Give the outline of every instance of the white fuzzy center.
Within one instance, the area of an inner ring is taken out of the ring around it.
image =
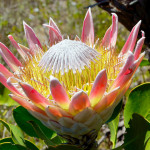
[[[55,45],[50,48],[49,49],[43,56],[39,64],[42,68],[42,69],[46,69],[43,71],[52,70],[53,75],[55,73],[59,73],[60,70],[61,74],[64,74],[64,72],[68,72],[69,70],[73,70],[73,73],[76,73],[77,69],[81,73],[85,66],[90,67],[90,63],[96,59],[96,57],[100,56],[100,55],[97,51],[90,47],[80,41],[70,40],[64,40]]]

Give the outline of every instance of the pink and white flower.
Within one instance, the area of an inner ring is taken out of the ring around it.
[[[141,53],[142,46],[145,38],[143,33],[141,38],[138,41],[136,47],[135,45],[141,22],[140,20],[133,28],[127,40],[120,53],[118,54],[115,49],[118,31],[118,18],[116,14],[112,13],[112,24],[106,32],[101,42],[95,42],[94,35],[93,19],[92,18],[91,10],[89,9],[86,14],[83,24],[83,28],[80,40],[78,36],[73,40],[65,39],[54,21],[50,17],[49,25],[45,25],[49,30],[49,36],[50,48],[42,46],[42,45],[31,27],[24,22],[23,22],[26,37],[28,42],[29,48],[17,43],[11,35],[8,36],[13,45],[22,57],[22,61],[19,61],[4,44],[0,43],[0,53],[3,58],[11,70],[11,72],[0,63],[0,82],[11,91],[10,97],[13,99],[25,108],[34,116],[42,122],[47,127],[54,130],[61,135],[68,135],[77,139],[80,136],[85,135],[93,130],[98,132],[100,128],[111,116],[115,108],[129,87],[133,76],[144,56],[144,53]]]

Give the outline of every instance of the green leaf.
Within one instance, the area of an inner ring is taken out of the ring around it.
[[[147,120],[142,116],[138,114],[133,114],[132,120],[130,120],[129,124],[129,128],[126,129],[126,132],[125,137],[124,144],[118,147],[113,149],[114,150],[123,150],[121,149],[130,150],[149,150],[150,146],[150,140],[149,142],[150,136],[150,122]]]
[[[150,61],[149,63],[148,59],[144,58],[140,64],[141,68],[143,66],[150,66]]]
[[[17,103],[9,97],[10,91],[6,88],[0,83],[0,92],[1,90],[0,95],[0,105],[12,106],[17,105],[19,104]]]
[[[122,108],[123,101],[121,100],[119,104],[118,104],[114,110],[113,114],[112,115],[108,121],[105,123],[108,123],[115,119],[118,115],[120,112]]]
[[[5,142],[10,143],[14,143],[12,139],[12,138],[9,137],[7,138],[0,139],[0,144],[3,143],[7,143]]]
[[[25,139],[24,142],[25,144],[28,149],[29,150],[39,150],[33,143]],[[4,138],[0,140],[0,144],[8,142],[7,143],[15,144],[12,139],[13,138],[8,137],[10,138]]]
[[[18,107],[17,108],[13,110],[13,115],[15,120],[18,125],[24,132],[30,136],[39,138],[39,137],[35,131],[33,127],[29,122],[29,121],[33,121],[39,126],[42,131],[46,136],[46,137],[51,138],[55,137],[56,135],[56,133],[43,125],[41,122],[34,117],[24,108],[20,106]]]
[[[39,150],[32,142],[26,139],[25,140],[24,142],[26,147],[31,150]]]
[[[22,132],[20,128],[14,125],[9,124],[10,129],[11,131],[11,135],[13,140],[15,144],[19,144],[24,146],[25,145],[24,142],[24,137]]]
[[[54,146],[50,146],[45,150],[83,150],[77,147],[78,146],[74,146],[67,144],[65,145],[61,144],[63,145]]]
[[[145,145],[145,149],[143,150],[150,150],[150,138],[149,138],[146,143]]]
[[[0,119],[0,122],[6,127],[9,132],[10,132],[10,129],[9,124],[4,121],[5,120]]]
[[[16,125],[9,124],[2,120],[0,120],[0,121],[7,129],[7,130],[11,133],[12,139],[16,145],[17,144],[24,145],[24,137],[22,132],[19,127],[15,126]]]
[[[119,119],[120,113],[114,120],[108,123],[108,124],[110,131],[111,135],[110,139],[113,145],[112,148],[114,148],[116,143],[117,138],[117,134],[118,128]]]
[[[147,120],[142,116],[137,114],[133,114],[133,119],[130,120],[129,124],[129,128],[126,129],[125,139],[124,142],[126,143],[130,143],[131,144],[127,144],[124,148],[126,149],[124,150],[144,150],[145,148],[145,146],[150,137],[150,122]]]
[[[35,131],[39,137],[43,140],[44,140],[45,144],[50,145],[54,145],[56,144],[52,142],[43,132],[37,124],[33,121],[29,121],[29,123],[31,123]]]
[[[57,136],[52,139],[51,140],[52,142],[58,145],[59,144],[66,143],[67,141],[63,138],[59,137],[61,136]]]
[[[129,128],[128,122],[129,124],[129,121],[132,117],[133,113],[137,113],[143,116],[144,117],[146,117],[149,121],[150,119],[150,83],[146,83],[141,85],[140,85],[133,89],[129,95],[128,99],[125,106],[124,113],[124,121],[126,129],[128,126]]]
[[[15,144],[15,145],[11,143],[4,143],[0,144],[0,150],[30,150],[25,147],[20,145]]]

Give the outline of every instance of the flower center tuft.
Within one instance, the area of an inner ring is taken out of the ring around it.
[[[80,41],[70,40],[64,40],[54,45],[47,50],[44,55],[40,52],[35,56],[26,61],[25,67],[21,69],[21,77],[23,81],[28,83],[31,85],[39,92],[44,96],[50,99],[52,99],[49,88],[49,80],[50,74],[57,78],[61,83],[68,93],[70,97],[76,92],[82,90],[86,91],[89,95],[94,81],[99,71],[105,68],[107,72],[108,84],[107,91],[109,91],[109,88],[112,84],[114,80],[119,72],[119,70],[122,65],[122,59],[118,59],[118,54],[112,49],[106,49],[99,45],[94,49],[88,46]]]
[[[70,40],[64,40],[53,46],[43,55],[41,60],[39,64],[42,68],[42,69],[45,68],[45,72],[47,69],[48,71],[53,70],[52,73],[53,74],[61,72],[61,75],[64,75],[65,71],[66,73],[70,70],[72,70],[74,74],[78,71],[77,70],[81,73],[85,68],[85,66],[89,68],[90,68],[90,64],[93,60],[94,63],[96,58],[97,57],[101,55],[95,50],[85,44],[80,41]]]

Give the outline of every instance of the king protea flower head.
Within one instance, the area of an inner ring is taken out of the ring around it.
[[[11,35],[8,36],[11,42],[23,58],[21,63],[4,44],[0,43],[0,53],[5,61],[12,71],[12,73],[1,64],[0,65],[0,82],[11,91],[10,97],[13,99],[25,108],[34,116],[42,122],[47,127],[56,131],[60,135],[81,140],[84,135],[93,136],[93,131],[98,132],[100,128],[111,116],[116,106],[129,87],[133,76],[144,56],[144,53],[141,53],[142,46],[144,42],[144,32],[142,32],[142,36],[135,46],[136,41],[141,22],[140,20],[133,28],[127,40],[120,53],[118,54],[115,49],[118,31],[118,18],[116,14],[112,13],[112,24],[106,32],[103,39],[99,42],[94,39],[94,30],[91,10],[89,9],[86,14],[83,25],[81,40],[77,35],[74,40],[64,39],[55,22],[50,17],[49,25],[45,25],[49,30],[49,34],[50,48],[42,45],[35,34],[31,27],[24,22],[23,22],[26,37],[29,45],[29,48],[17,43]],[[134,46],[136,50],[133,52]]]

